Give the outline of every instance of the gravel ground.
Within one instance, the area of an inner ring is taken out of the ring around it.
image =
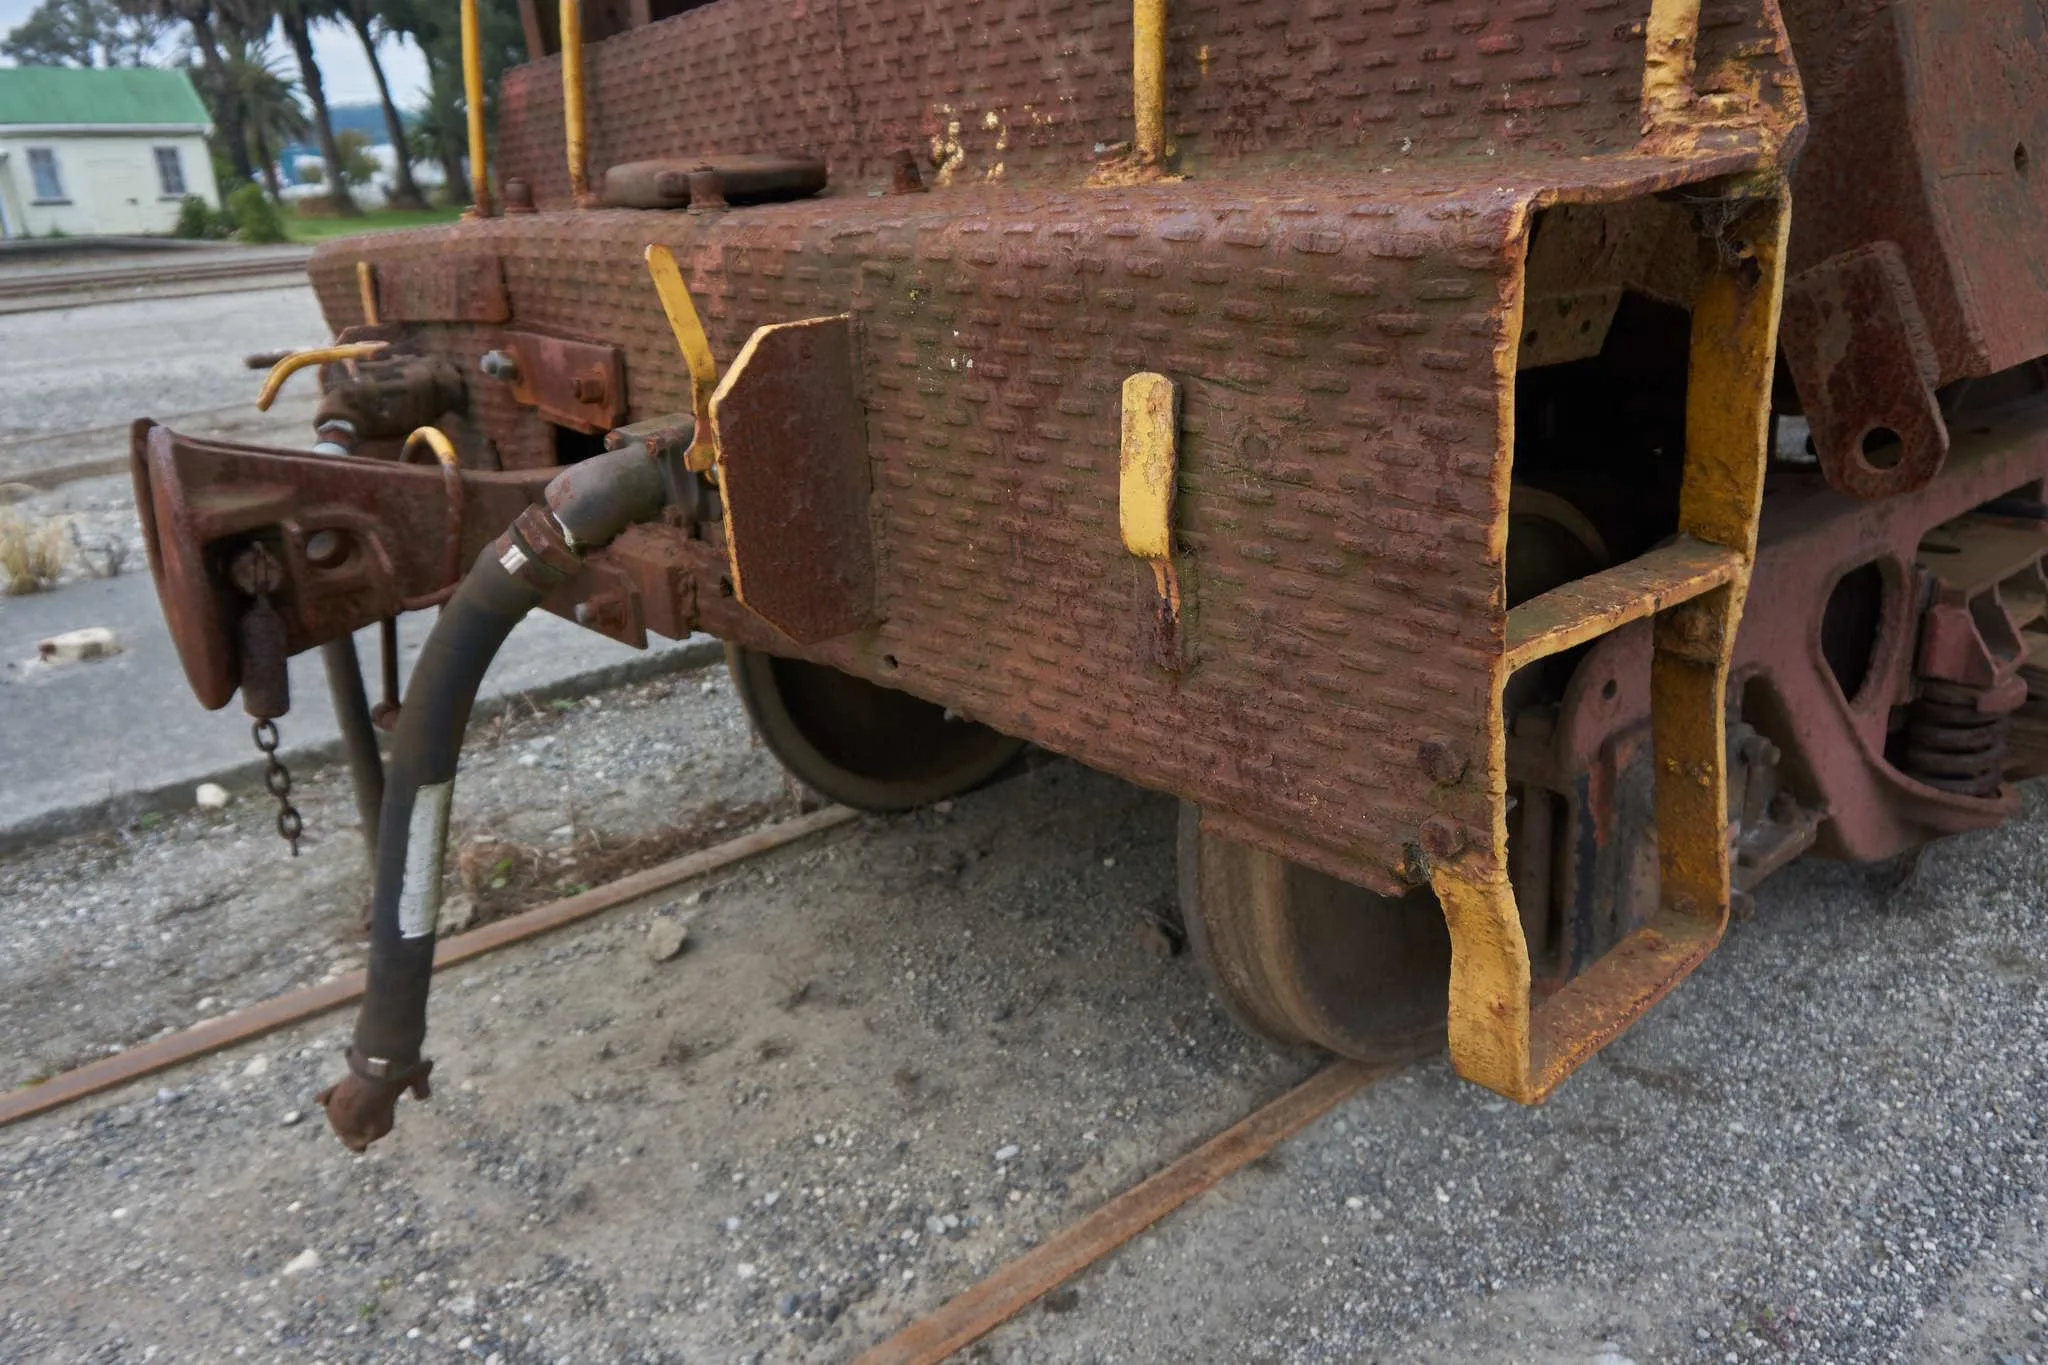
[[[1171,803],[1055,762],[934,811],[855,825],[450,973],[435,997],[436,1096],[367,1157],[350,1157],[326,1135],[308,1096],[336,1076],[347,1016],[325,1018],[0,1133],[0,1358],[27,1360],[827,1361],[845,1359],[1305,1075],[1314,1061],[1245,1039],[1210,1002],[1193,963],[1146,947],[1171,885]],[[1939,845],[1905,886],[1870,871],[1811,864],[1780,876],[1699,975],[1535,1112],[1508,1105],[1425,1062],[1372,1089],[989,1338],[974,1354],[996,1361],[2048,1361],[2048,944],[2048,805],[2037,791],[2012,827]],[[25,906],[0,927],[0,1036],[32,1075],[352,961],[355,854],[337,785],[324,778],[318,846],[296,868],[271,847],[255,801],[102,842],[53,846],[0,867],[0,903]],[[787,789],[746,735],[727,687],[708,676],[529,720],[477,745],[458,793],[467,832],[545,841],[570,819],[621,831],[685,819],[688,792],[774,809]],[[656,919],[687,921],[687,951],[657,963],[646,948]]]
[[[57,842],[0,862],[0,1029],[0,1086],[12,1086],[362,964],[360,917],[367,903],[367,869],[346,770],[330,767],[297,773],[292,791],[308,825],[300,858],[292,859],[273,829],[275,809],[259,785],[239,792],[229,809],[131,825],[106,835]],[[720,812],[751,813],[791,802],[780,769],[765,752],[750,748],[746,720],[721,669],[651,682],[572,704],[515,706],[472,729],[450,828],[456,850],[504,847],[562,855],[598,834],[616,842],[665,827],[714,824]],[[525,860],[510,871],[534,896],[554,895],[553,884],[528,888]],[[485,876],[483,900],[496,900]]]

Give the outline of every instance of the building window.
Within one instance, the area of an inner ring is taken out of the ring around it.
[[[164,198],[183,198],[187,190],[178,148],[174,146],[160,146],[153,149],[161,193]]]
[[[49,148],[30,148],[27,152],[36,202],[65,202],[65,197],[54,151]]]

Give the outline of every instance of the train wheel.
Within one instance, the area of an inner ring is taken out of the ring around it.
[[[1179,830],[1180,901],[1187,932],[1220,997],[1246,1027],[1284,1045],[1311,1044],[1363,1062],[1394,1062],[1434,1053],[1444,1044],[1450,959],[1450,941],[1441,910],[1427,888],[1396,898],[1381,896],[1250,846],[1200,831],[1197,808],[1183,804]]]
[[[734,685],[755,729],[767,747],[794,776],[828,798],[859,810],[900,813],[967,791],[990,779],[1019,755],[1025,743],[980,724],[952,717],[940,706],[821,665],[727,645],[727,662]]]

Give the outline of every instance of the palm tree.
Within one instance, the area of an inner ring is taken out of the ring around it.
[[[444,64],[429,60],[429,86],[424,102],[413,110],[411,134],[413,153],[420,158],[437,161],[443,169],[445,202],[465,204],[470,202],[470,185],[464,166],[466,131],[461,101],[459,74],[453,77],[455,88],[450,90],[451,76]]]
[[[197,85],[209,104],[239,184],[247,182],[253,174],[245,134],[233,102],[224,97],[227,86],[222,47],[215,30],[215,7],[212,0],[122,0],[123,11],[188,27],[199,58],[200,76]]]
[[[342,170],[343,160],[326,100],[322,78],[312,51],[311,28],[314,23],[333,18],[332,0],[278,0],[277,15],[299,68],[301,82],[312,110],[313,123],[326,170],[327,199],[335,214],[346,217],[360,216],[361,210],[350,195]]]
[[[236,49],[227,54],[224,67],[230,93],[239,111],[255,159],[267,189],[273,199],[281,197],[276,152],[308,135],[311,126],[296,96],[296,82],[286,75],[268,49],[267,38],[243,38]]]
[[[364,49],[378,90],[387,132],[395,158],[395,191],[389,201],[396,207],[423,208],[425,200],[414,178],[404,125],[394,101],[378,52],[378,40],[394,31],[378,10],[376,0],[341,0],[340,13],[355,31]]]

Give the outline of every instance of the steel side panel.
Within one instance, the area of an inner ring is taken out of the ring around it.
[[[650,239],[676,250],[720,361],[730,363],[756,325],[849,312],[856,318],[875,508],[878,627],[810,652],[817,658],[922,695],[1105,769],[1265,827],[1268,843],[1387,890],[1409,875],[1418,827],[1434,815],[1486,829],[1490,802],[1478,776],[1439,788],[1416,757],[1426,737],[1483,753],[1492,664],[1502,648],[1500,570],[1491,540],[1502,502],[1498,465],[1523,229],[1538,186],[1390,198],[1376,186],[1306,185],[1286,196],[1187,183],[1105,194],[847,201],[699,216],[602,212],[474,222],[377,244],[377,261],[430,257],[458,239],[502,253],[517,327],[602,338],[624,350],[634,416],[688,408],[690,382],[640,258]],[[1167,374],[1183,387],[1178,531],[1189,668],[1178,675],[1144,662],[1148,571],[1123,548],[1118,528],[1120,384],[1139,369]],[[357,248],[321,257],[315,276],[330,312],[351,313]]]

